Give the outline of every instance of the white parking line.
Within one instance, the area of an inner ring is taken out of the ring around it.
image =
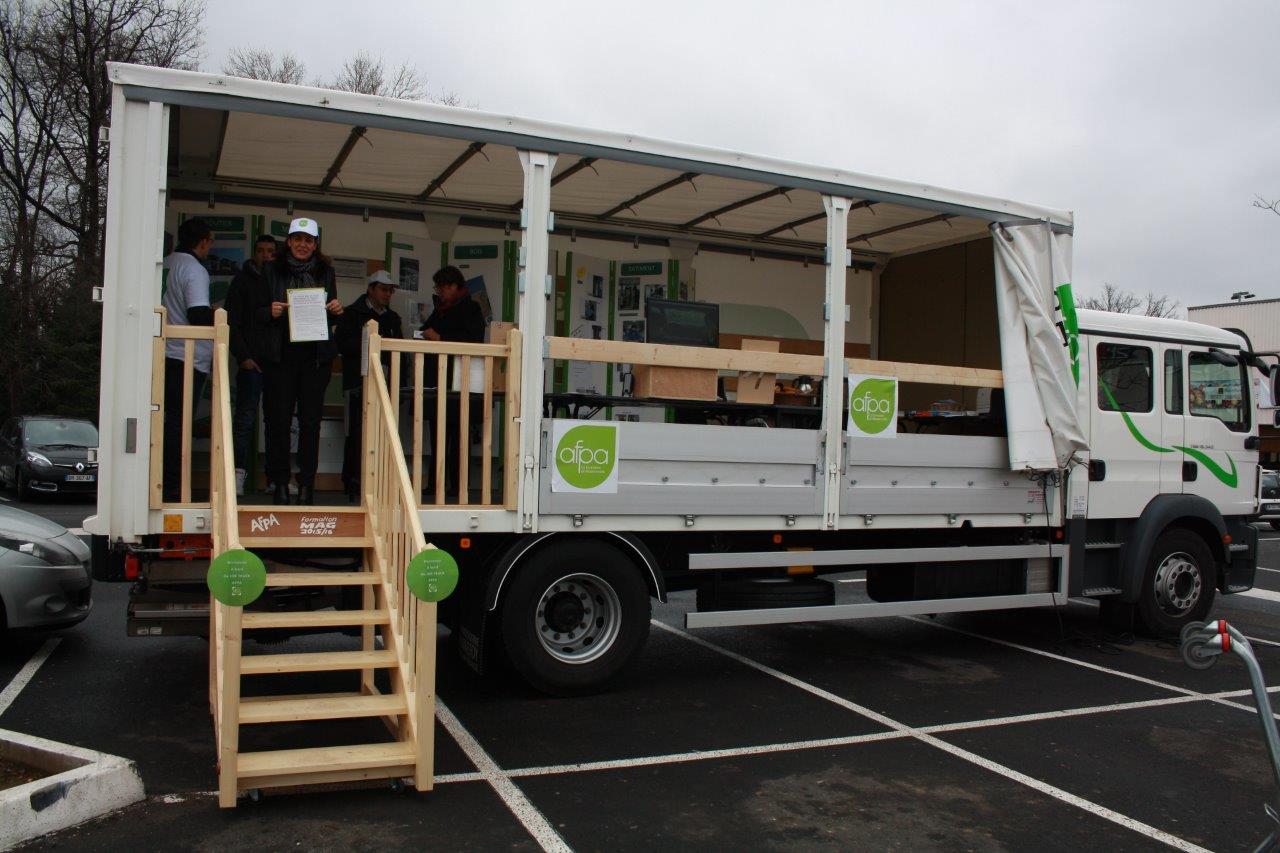
[[[1256,588],[1234,594],[1245,596],[1276,602],[1280,602],[1280,593]]]
[[[1276,573],[1280,573],[1280,569],[1269,568],[1260,566],[1255,567],[1259,570],[1264,571]]]
[[[61,642],[61,638],[49,638],[18,672],[4,689],[0,691],[0,716],[5,712],[42,666]]]
[[[1203,697],[1208,695],[1187,688],[1088,662],[1029,646],[981,634],[920,617],[911,616],[902,618],[939,629],[971,637],[1092,670],[1186,695]],[[1212,698],[1215,703],[1255,713],[1256,709],[1252,706],[1239,703],[1223,698]]]
[[[923,730],[914,728],[830,692],[656,620],[651,623],[662,629],[856,713],[921,742],[1008,779],[1172,847],[1186,851],[1204,851],[1204,849],[1176,836],[985,758],[935,737]]]
[[[863,578],[859,578],[855,579],[837,579],[837,583],[865,583],[867,579]]]
[[[542,813],[527,798],[453,714],[444,703],[437,698],[436,705],[437,718],[515,816],[544,851],[556,851],[560,853],[571,853],[571,849]]]

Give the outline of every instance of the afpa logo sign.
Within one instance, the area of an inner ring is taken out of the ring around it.
[[[577,421],[554,421],[553,432],[554,462],[552,488],[553,492],[574,492],[617,493],[618,428],[616,424],[601,424],[583,425]]]
[[[892,377],[871,376],[850,374],[848,385],[850,389],[848,409],[849,413],[847,430],[850,435],[869,437],[878,436],[883,437],[896,435],[897,413],[897,379]]]

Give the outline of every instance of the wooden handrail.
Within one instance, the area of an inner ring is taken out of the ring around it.
[[[416,789],[429,790],[433,783],[434,744],[433,739],[435,665],[436,605],[416,599],[407,586],[407,567],[410,559],[422,551],[435,548],[425,540],[418,514],[418,503],[399,437],[398,422],[381,362],[382,343],[374,320],[368,324],[368,370],[363,385],[364,461],[361,492],[374,545],[366,550],[366,564],[379,575],[378,605],[386,608],[390,617],[383,644],[395,653],[402,666],[392,671],[393,687],[406,695],[408,728],[400,734],[412,738],[416,751]],[[370,670],[361,677],[366,690],[375,690]],[[372,650],[372,628],[367,629],[363,645]]]
[[[820,356],[756,351],[555,337],[547,337],[547,358],[579,361],[713,369],[746,372],[825,375],[825,359]],[[1003,374],[1000,370],[849,358],[845,362],[847,369],[862,373],[895,376],[903,382],[993,388],[1003,387]]]

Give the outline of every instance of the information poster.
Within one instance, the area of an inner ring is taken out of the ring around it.
[[[212,228],[214,240],[205,262],[210,274],[210,300],[213,307],[221,307],[225,302],[227,292],[231,281],[242,268],[248,256],[248,229],[245,215],[202,215],[201,218]]]
[[[851,437],[878,438],[891,438],[897,434],[898,380],[894,377],[850,373],[848,377],[849,400],[848,407],[847,432]]]
[[[618,261],[617,296],[615,310],[614,340],[641,343],[646,341],[645,305],[649,299],[666,299],[670,296],[669,267],[671,262],[666,260]],[[666,410],[660,407],[634,407],[621,406],[613,408],[613,416],[615,420],[661,422],[666,418]],[[632,389],[631,365],[614,365],[609,368],[614,371],[612,386],[616,395]]]

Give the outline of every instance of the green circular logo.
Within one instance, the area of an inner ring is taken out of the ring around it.
[[[555,455],[557,470],[564,481],[574,488],[586,490],[595,488],[608,481],[616,463],[616,428],[612,426],[597,426],[576,426],[564,434],[557,445]]]
[[[263,562],[257,555],[242,549],[224,551],[211,561],[207,575],[207,585],[216,600],[227,606],[245,606],[256,600],[264,590],[266,583],[266,571]]]
[[[858,429],[865,434],[877,434],[882,432],[895,422],[896,416],[894,402],[896,381],[892,379],[883,379],[869,378],[861,381],[850,393],[849,408],[849,416]]]
[[[448,552],[438,549],[427,549],[411,558],[406,571],[406,580],[411,593],[417,598],[426,602],[438,602],[448,597],[457,586],[459,574],[457,563]]]

